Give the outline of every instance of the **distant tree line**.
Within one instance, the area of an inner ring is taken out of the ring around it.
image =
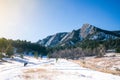
[[[16,53],[20,54],[22,58],[24,52],[28,54],[31,51],[34,56],[34,57],[38,58],[38,56],[48,55],[46,56],[51,57],[58,57],[72,59],[78,58],[86,56],[96,56],[100,57],[104,56],[104,55],[106,51],[106,50],[111,49],[115,49],[117,53],[120,53],[120,38],[105,40],[90,40],[86,39],[82,41],[77,43],[74,45],[57,46],[53,47],[45,47],[40,45],[36,43],[32,43],[28,41],[24,40],[14,40],[2,38],[0,38],[0,59],[2,59],[2,57],[12,57],[14,54],[15,49],[16,49]]]
[[[98,46],[98,47],[93,49],[89,48],[83,49],[79,47],[75,48],[69,48],[71,49],[67,48],[62,50],[56,51],[55,51],[49,56],[52,57],[64,58],[71,59],[78,59],[82,57],[88,56],[92,56],[103,57],[105,53],[105,47],[102,46],[104,45],[102,45]]]
[[[37,55],[35,54],[40,55],[46,55],[47,54],[46,49],[45,47],[40,45],[36,43],[32,43],[25,40],[14,40],[2,38],[0,38],[0,59],[2,59],[4,57],[12,57],[14,54],[15,48],[16,50],[16,52],[20,54],[23,54],[24,52],[29,53],[29,52],[33,52],[33,54]]]
[[[25,51],[28,52],[32,52],[33,51],[38,53],[38,55],[46,55],[47,54],[46,51],[46,47],[40,45],[36,43],[27,42],[26,40],[14,40],[12,44],[16,49],[17,47],[17,52],[20,53]]]
[[[106,40],[100,41],[102,40],[87,40],[89,39],[83,40],[83,41],[76,44],[72,46],[67,45],[65,46],[61,46],[51,47],[47,48],[47,50],[49,54],[50,57],[54,57],[67,58],[72,58],[70,59],[79,58],[85,56],[92,56],[103,57],[106,52],[106,50],[111,49],[116,49],[114,50],[118,53],[120,53],[120,38],[115,39],[114,40],[112,39]]]

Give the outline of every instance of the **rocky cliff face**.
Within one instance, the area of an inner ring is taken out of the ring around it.
[[[81,41],[85,39],[100,40],[104,40],[111,39],[120,38],[120,31],[111,31],[103,30],[92,25],[88,24],[82,24],[84,25],[80,28],[82,29],[74,30],[72,32],[68,32],[58,33],[54,35],[49,36],[43,39],[44,40],[40,40],[36,43],[38,43],[44,46],[49,46],[51,47],[59,45],[63,46],[66,45],[72,45],[76,44],[76,43]]]
[[[64,32],[62,33],[58,33],[54,35],[49,36],[42,40],[38,40],[40,41],[36,42],[44,46],[54,46],[61,42],[63,39],[64,37],[65,39],[65,36],[69,33]]]

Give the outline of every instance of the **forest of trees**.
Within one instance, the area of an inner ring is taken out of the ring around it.
[[[79,59],[80,57],[91,56],[103,57],[105,53],[105,49],[106,50],[104,46],[103,45],[99,45],[99,46],[93,49],[89,48],[84,48],[84,49],[80,47],[75,47],[62,49],[56,50],[51,53],[52,54],[48,56],[50,57],[54,57],[55,58],[56,57],[61,58],[74,59]]]
[[[87,39],[74,45],[62,46],[49,47],[45,47],[40,45],[36,43],[32,43],[28,41],[24,40],[14,40],[2,38],[0,38],[0,59],[2,59],[4,57],[12,57],[14,54],[15,49],[16,49],[16,53],[20,54],[22,58],[25,51],[27,53],[32,52],[35,58],[38,58],[38,56],[48,55],[46,56],[51,57],[59,57],[57,58],[61,57],[62,58],[73,59],[77,58],[77,59],[81,57],[88,56],[95,56],[100,57],[104,56],[104,55],[106,52],[106,50],[111,49],[115,49],[117,53],[120,53],[120,38],[115,39],[113,40],[111,39],[102,41],[96,40],[87,40]]]
[[[107,50],[110,49],[115,49],[116,53],[120,53],[120,39],[118,38],[113,40],[111,39],[102,41],[96,40],[87,40],[87,39],[82,41],[82,42],[77,43],[76,45],[70,46],[58,46],[50,48],[48,48],[49,56],[52,57],[59,57],[71,59],[79,58],[85,56],[92,56],[103,57]]]
[[[47,54],[46,49],[45,47],[38,45],[40,44],[28,42],[25,40],[14,40],[2,38],[0,38],[0,59],[2,59],[4,57],[12,57],[14,54],[14,50],[17,49],[16,52],[16,53],[20,53],[18,54],[23,55],[24,52],[29,53],[29,52],[33,52],[33,55],[37,55],[35,54],[40,55],[46,55]]]

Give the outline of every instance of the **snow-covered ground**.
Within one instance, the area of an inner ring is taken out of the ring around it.
[[[66,60],[64,59],[59,59],[56,63],[56,60],[54,59],[35,59],[31,57],[27,57],[24,59],[22,59],[18,57],[17,57],[12,60],[6,59],[4,59],[9,61],[7,62],[0,62],[0,80],[120,80],[120,76],[116,76],[111,74],[104,73],[96,71],[81,67],[77,64]],[[24,62],[28,62],[28,65],[24,67]]]

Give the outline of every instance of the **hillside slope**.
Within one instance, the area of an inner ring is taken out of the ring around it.
[[[42,40],[38,40],[40,41],[36,42],[44,46],[49,46],[51,47],[59,45],[63,46],[66,45],[72,45],[76,44],[76,43],[81,41],[85,39],[98,40],[102,40],[115,39],[120,37],[120,31],[110,31],[101,29],[89,24],[83,24],[83,25],[80,29],[74,30],[71,32],[55,33],[57,34],[52,35],[47,37]]]
[[[3,80],[120,80],[120,76],[112,75],[113,74],[104,73],[96,71],[86,68],[84,68],[77,64],[64,59],[59,59],[56,63],[56,60],[54,59],[35,59],[31,57],[26,57],[27,62],[28,60],[28,64],[25,68],[23,65],[24,64],[15,60],[7,60],[11,63],[4,63],[1,65],[0,66],[0,79]]]

